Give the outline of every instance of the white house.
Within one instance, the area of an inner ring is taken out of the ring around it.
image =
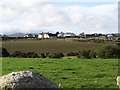
[[[33,38],[36,37],[32,34],[25,34],[24,37],[27,38]]]
[[[77,36],[73,33],[67,32],[69,33],[65,33],[64,36],[65,37],[73,37]]]
[[[61,32],[61,33],[58,34],[57,37],[63,37],[61,38],[69,37],[73,37],[77,36],[73,33],[68,32],[66,33]]]
[[[62,32],[58,34],[57,37],[64,37],[64,33]]]
[[[48,34],[49,33],[44,33],[43,36],[43,38],[48,39],[50,38]]]
[[[51,37],[47,34],[49,33],[39,33],[38,35],[38,39],[49,39]]]
[[[38,39],[42,39],[43,37],[43,35],[42,34],[38,34]]]
[[[112,34],[108,34],[107,37],[110,38],[114,36]]]

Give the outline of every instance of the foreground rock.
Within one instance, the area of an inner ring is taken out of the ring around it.
[[[119,87],[120,89],[120,76],[117,76],[117,84]]]
[[[5,75],[1,77],[0,78],[0,88],[3,89],[14,88],[12,89],[27,88],[59,88],[58,85],[57,85],[51,81],[39,74],[34,72],[26,71],[22,71],[24,72],[13,72],[7,75]]]

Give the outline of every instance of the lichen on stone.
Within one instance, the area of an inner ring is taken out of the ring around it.
[[[0,87],[1,89],[6,90],[9,88],[14,88],[12,89],[21,88],[59,88],[59,86],[52,81],[39,74],[35,72],[27,71],[22,71],[20,72],[13,72],[7,75],[5,75],[1,77],[0,78]]]

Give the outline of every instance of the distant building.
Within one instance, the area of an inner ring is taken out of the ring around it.
[[[83,32],[79,34],[80,39],[81,38],[85,38],[86,36],[84,32]]]
[[[114,36],[112,34],[108,34],[107,37],[110,38]]]
[[[57,37],[60,38],[64,38],[64,33],[62,32],[58,34]]]
[[[73,37],[77,36],[73,33],[67,32],[69,33],[65,33],[64,36],[65,37]]]
[[[43,36],[40,32],[38,35],[38,39],[42,39],[43,37]]]
[[[32,34],[27,34],[23,36],[26,38],[32,38],[36,37]]]
[[[83,32],[79,34],[79,37],[82,38],[96,38],[103,37],[106,36],[100,33],[98,35],[97,33],[91,34],[86,34]]]
[[[49,39],[50,38],[49,33],[42,33],[44,32],[38,34],[38,39]]]
[[[72,38],[77,36],[73,33],[68,32],[66,33],[60,32],[62,33],[60,33],[56,36],[59,38],[70,38],[68,37]]]
[[[50,38],[48,34],[49,33],[43,33],[43,38],[45,39],[49,39]]]
[[[109,34],[106,35],[107,40],[113,40],[114,36],[115,35]]]

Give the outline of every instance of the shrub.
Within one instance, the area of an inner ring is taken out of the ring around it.
[[[92,58],[90,56],[90,50],[84,50],[80,52],[79,51],[78,56],[79,58],[88,59]]]
[[[95,56],[98,58],[107,58],[105,56],[105,52],[103,48],[99,49],[97,49],[96,52],[97,55]]]
[[[46,57],[49,57],[50,54],[48,53],[46,53]]]
[[[81,51],[79,51],[77,57],[80,58],[81,58]]]
[[[32,52],[24,53],[20,51],[15,51],[12,55],[11,53],[11,57],[15,57],[24,58],[35,58],[39,57],[36,53]]]
[[[114,49],[112,46],[106,46],[104,49],[105,53],[105,57],[108,58],[114,58],[115,54],[114,56],[115,52],[114,54],[115,51],[115,47]]]
[[[114,50],[114,57],[116,58],[120,58],[120,45],[119,44],[115,44],[117,45],[113,46]]]
[[[91,50],[89,54],[89,57],[92,58],[96,58],[96,52]]]
[[[97,57],[100,58],[120,58],[120,49],[117,45],[117,47],[112,45],[109,45],[103,48],[101,48],[96,51],[97,53]]]
[[[43,53],[39,56],[42,58],[46,58],[45,54]]]
[[[4,48],[3,47],[1,51],[0,49],[0,56],[5,57],[7,57],[11,54]]]
[[[51,58],[60,58],[64,57],[64,54],[62,53],[55,53],[48,56]]]
[[[26,53],[21,53],[21,55],[19,56],[26,58],[27,58]]]
[[[38,58],[39,57],[38,54],[37,54],[33,52],[28,52],[27,54],[26,52],[26,57],[29,58]]]
[[[9,56],[14,57],[26,57],[26,53],[22,53],[21,51],[15,51],[14,53]]]
[[[86,59],[90,59],[90,55],[89,57],[90,53],[90,50],[83,50],[81,53],[81,57]]]
[[[66,55],[68,56],[77,56],[79,54],[77,53],[71,52]]]

